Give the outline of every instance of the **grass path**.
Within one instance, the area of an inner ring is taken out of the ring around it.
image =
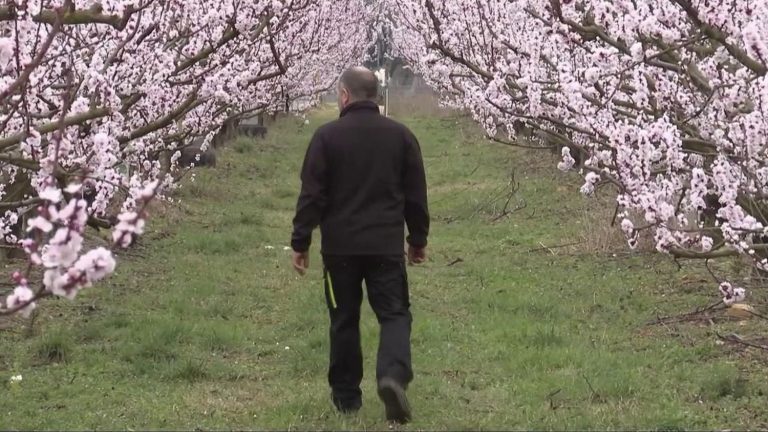
[[[599,428],[688,429],[768,427],[768,389],[762,364],[717,345],[710,328],[688,325],[649,328],[643,324],[658,314],[682,312],[713,300],[703,283],[684,289],[694,273],[679,270],[667,260],[657,256],[577,254],[539,246],[564,244],[580,232],[579,216],[585,209],[573,179],[553,170],[551,158],[502,148],[475,139],[471,128],[453,118],[405,118],[421,141],[427,166],[433,224],[430,262],[410,272],[414,316],[413,347],[416,379],[410,393],[416,417],[409,429],[572,429]],[[145,242],[120,264],[118,275],[108,284],[88,291],[75,302],[49,301],[31,332],[21,327],[0,332],[0,381],[22,373],[22,385],[15,389],[0,382],[0,429],[316,429],[384,429],[383,411],[372,390],[377,328],[370,309],[362,314],[366,368],[364,408],[357,417],[343,417],[332,412],[326,383],[327,325],[318,256],[313,256],[311,275],[300,279],[289,268],[287,245],[303,153],[313,128],[334,114],[325,112],[315,115],[308,127],[287,119],[272,127],[267,141],[236,141],[222,154],[217,169],[202,172],[181,193],[182,203],[152,222]],[[495,222],[492,201],[513,170],[521,186],[510,206],[524,200],[527,207]],[[718,324],[725,331],[743,326]]]

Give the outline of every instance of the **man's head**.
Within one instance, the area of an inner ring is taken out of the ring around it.
[[[378,81],[376,75],[371,71],[364,67],[352,67],[343,72],[340,79],[338,89],[338,101],[339,109],[342,110],[351,103],[364,100],[375,100],[378,94]]]

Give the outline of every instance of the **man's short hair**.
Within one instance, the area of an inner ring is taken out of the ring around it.
[[[353,100],[372,100],[376,98],[378,94],[378,80],[375,74],[367,68],[361,67],[353,67],[344,71],[340,79],[340,83],[349,93]]]

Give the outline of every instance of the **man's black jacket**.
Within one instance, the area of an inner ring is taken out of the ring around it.
[[[378,106],[369,100],[350,104],[341,113],[340,118],[320,127],[315,133],[308,148],[301,173],[302,186],[293,223],[292,248],[299,253],[309,249],[313,229],[320,224],[322,237],[321,253],[328,255],[403,255],[405,223],[409,230],[408,243],[415,247],[426,247],[429,225],[425,173],[420,149],[417,139],[405,126],[380,114]]]

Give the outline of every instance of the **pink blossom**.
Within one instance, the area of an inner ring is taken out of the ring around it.
[[[621,222],[621,228],[624,233],[627,237],[632,237],[635,233],[634,225],[630,220],[625,218]]]
[[[83,243],[83,237],[78,232],[70,230],[66,228],[59,228],[56,233],[49,243],[42,248],[42,257],[43,265],[48,268],[67,267],[73,264],[77,259]]]
[[[110,137],[106,134],[101,132],[96,134],[93,137],[93,142],[95,146],[100,147],[104,147],[108,146],[110,142]]]
[[[564,147],[561,152],[563,160],[556,166],[562,171],[568,171],[573,167],[575,163],[575,159],[571,155],[569,147]]]
[[[45,272],[43,283],[47,290],[54,295],[67,298],[73,300],[76,296],[80,287],[78,286],[70,272],[62,272],[58,269],[50,269]]]
[[[82,189],[82,184],[78,184],[74,183],[69,185],[65,188],[66,193],[73,194],[80,192]]]
[[[48,201],[55,204],[59,202],[62,198],[61,190],[57,188],[51,187],[46,188],[46,189],[39,193],[40,198]]]
[[[592,195],[594,192],[596,183],[600,180],[600,176],[593,172],[591,172],[586,175],[584,184],[580,190],[582,194],[587,195]]]
[[[722,282],[719,287],[720,292],[723,296],[723,301],[726,305],[730,305],[744,301],[746,297],[746,289],[738,287],[733,287],[731,283],[727,282]]]
[[[50,232],[53,228],[53,224],[47,219],[41,216],[36,216],[28,221],[28,226],[27,230],[30,231],[36,229],[46,233]]]
[[[14,43],[10,38],[6,37],[2,37],[0,40],[0,70],[4,69],[13,56],[14,52]]]
[[[147,184],[145,188],[141,191],[140,198],[144,199],[148,199],[152,198],[155,194],[157,190],[159,185],[159,181],[155,180]]]
[[[135,236],[143,234],[145,223],[144,219],[140,218],[138,214],[134,212],[125,212],[118,216],[119,223],[115,227],[112,234],[113,241],[123,247],[127,247],[132,243]]]
[[[97,282],[115,271],[116,263],[110,251],[102,247],[92,250],[81,256],[74,266],[76,268],[86,274],[88,283]]]
[[[55,219],[61,223],[67,225],[71,225],[71,228],[82,229],[87,222],[88,217],[87,210],[87,202],[79,199],[71,199],[63,209],[59,210],[54,209],[51,213],[53,214]]]
[[[24,317],[28,317],[37,306],[34,302],[30,302],[34,297],[34,293],[26,286],[16,286],[14,290],[6,299],[6,309],[14,309],[22,305],[28,304],[19,311]]]

